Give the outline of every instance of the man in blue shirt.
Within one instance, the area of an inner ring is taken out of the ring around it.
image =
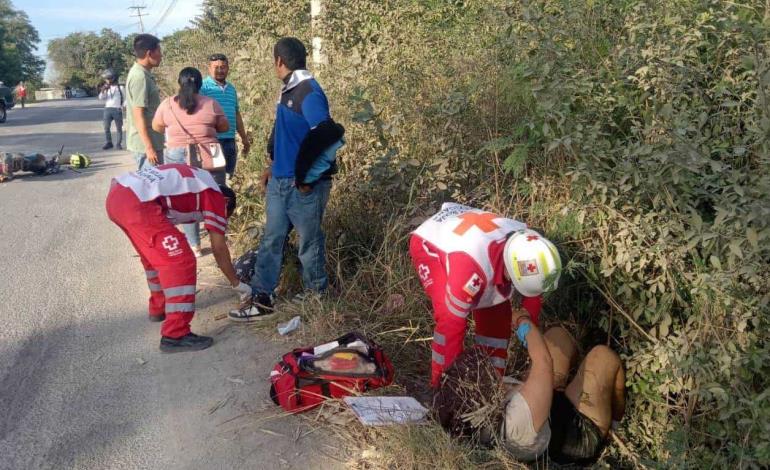
[[[248,138],[239,108],[237,92],[233,84],[226,80],[229,73],[229,62],[225,54],[214,54],[209,57],[208,71],[210,75],[204,79],[200,90],[201,94],[215,99],[221,106],[230,125],[229,130],[225,132],[216,134],[220,143],[226,160],[226,174],[231,178],[236,170],[237,154],[237,149],[235,141],[235,135],[236,129],[241,139],[243,155],[248,155],[250,148],[250,142]]]
[[[318,179],[312,182],[305,181],[310,169],[323,152],[343,137],[344,129],[331,119],[327,98],[319,84],[306,69],[306,48],[299,39],[286,37],[279,40],[274,47],[274,64],[276,75],[283,82],[274,125],[268,144],[270,163],[261,177],[266,191],[266,224],[255,262],[255,271],[251,281],[254,297],[250,303],[230,312],[229,317],[232,321],[247,322],[273,312],[272,301],[279,279],[283,257],[284,244],[291,229],[296,229],[299,236],[299,257],[302,267],[303,287],[310,292],[323,293],[328,285],[325,269],[325,238],[320,225],[331,187],[331,175],[337,172],[336,164],[332,164]]]

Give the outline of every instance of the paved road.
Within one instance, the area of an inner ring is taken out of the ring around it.
[[[131,156],[125,152],[102,152],[101,111],[95,100],[69,100],[9,111],[8,122],[0,125],[0,151],[40,151],[52,154],[65,144],[65,154],[81,150],[95,157],[92,167],[79,173],[69,170],[49,176],[26,175],[0,185],[0,469],[173,469],[334,468],[337,462],[322,455],[336,452],[317,442],[312,433],[296,441],[308,431],[306,420],[279,415],[267,397],[266,376],[279,354],[293,345],[276,345],[239,325],[230,325],[220,316],[235,303],[232,292],[211,285],[224,282],[207,255],[199,265],[200,278],[194,331],[215,335],[216,344],[207,351],[162,356],[157,350],[160,328],[146,319],[146,288],[142,268],[124,235],[106,219],[103,204],[111,177],[131,168]]]

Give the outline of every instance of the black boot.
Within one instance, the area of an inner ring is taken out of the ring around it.
[[[113,148],[113,144],[111,142],[107,142],[102,148],[104,150],[112,149]]]
[[[181,338],[175,339],[166,337],[162,337],[160,343],[160,351],[164,353],[171,353],[202,350],[210,347],[213,343],[213,338],[204,336],[200,336],[193,333],[189,333]]]

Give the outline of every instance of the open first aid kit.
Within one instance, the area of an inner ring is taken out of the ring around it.
[[[274,402],[285,410],[291,412],[305,411],[319,405],[325,400],[331,398],[339,398],[389,385],[393,382],[394,370],[392,364],[383,351],[376,343],[357,333],[349,333],[331,342],[313,347],[295,349],[284,355],[271,372],[270,377],[271,384],[270,395]]]

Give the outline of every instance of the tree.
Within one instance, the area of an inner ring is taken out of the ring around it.
[[[15,84],[22,81],[40,82],[46,63],[35,55],[36,45],[40,40],[37,30],[31,24],[29,18],[25,12],[13,8],[9,0],[0,0],[0,80],[8,84]]]
[[[130,63],[130,51],[126,39],[111,29],[103,29],[99,34],[92,32],[85,33],[81,32],[72,33],[62,38],[49,41],[48,46],[48,54],[57,75],[57,82],[62,85],[66,85],[91,89],[100,81],[102,72],[109,67],[121,76],[126,72]]]

